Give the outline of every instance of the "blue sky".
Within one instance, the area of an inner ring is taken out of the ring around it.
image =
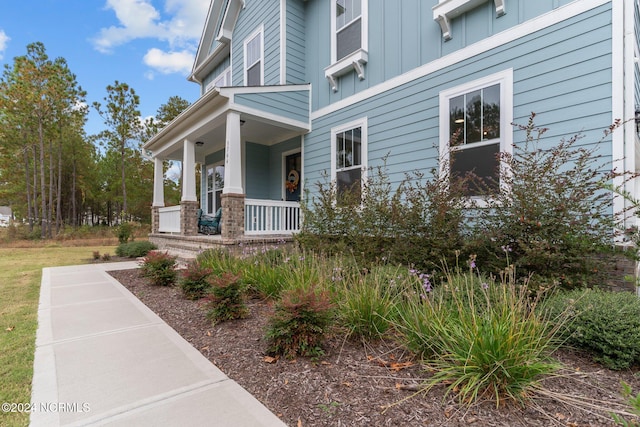
[[[210,0],[0,0],[0,66],[12,65],[14,57],[26,54],[26,46],[33,42],[42,42],[50,58],[64,57],[79,84],[87,93],[87,101],[90,106],[95,101],[103,102],[106,93],[106,86],[117,81],[128,83],[140,97],[140,110],[143,117],[154,116],[159,106],[176,94],[193,103],[199,96],[199,86],[187,80],[199,42]],[[92,108],[86,130],[89,135],[104,130],[102,120]]]

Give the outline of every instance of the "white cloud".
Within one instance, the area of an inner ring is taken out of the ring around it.
[[[154,6],[150,0],[107,0],[106,9],[114,11],[119,22],[119,25],[101,29],[97,37],[93,40],[94,46],[99,52],[108,53],[118,46],[139,38],[152,38],[168,43],[170,50],[181,49],[191,49],[195,51],[209,6],[210,0],[164,0],[165,6],[163,10],[166,15],[166,20]]]
[[[3,54],[7,47],[8,43],[10,39],[3,30],[0,29],[0,59],[4,58],[3,57]]]
[[[144,57],[144,63],[148,66],[163,74],[178,73],[186,74],[190,71],[194,60],[194,54],[190,51],[186,50],[165,52],[156,48],[151,48]]]

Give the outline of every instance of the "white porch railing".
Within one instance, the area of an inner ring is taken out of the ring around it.
[[[245,199],[245,234],[250,235],[291,234],[299,231],[301,219],[300,212],[300,204],[297,202],[293,202],[269,200]]]
[[[164,207],[159,208],[159,232],[176,233],[180,233],[180,218],[181,210],[179,205],[174,206]]]

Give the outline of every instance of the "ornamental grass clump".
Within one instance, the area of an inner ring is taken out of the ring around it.
[[[325,290],[320,290],[313,286],[309,288],[301,287],[285,291],[276,306],[276,310],[269,323],[266,334],[269,343],[267,353],[276,356],[280,355],[290,359],[297,356],[310,357],[318,357],[324,354],[322,344],[325,334],[331,323],[333,306],[330,299],[329,292]]]
[[[168,254],[167,252],[151,251],[147,255],[142,261],[141,266],[142,275],[150,280],[152,285],[161,286],[169,286],[174,284],[177,276],[176,265],[176,257]]]
[[[182,271],[182,275],[179,281],[180,286],[185,298],[192,300],[196,300],[205,296],[211,286],[207,280],[212,271],[211,269],[203,266],[197,261],[192,261],[188,263],[186,270]]]
[[[244,300],[244,292],[246,287],[241,280],[241,276],[230,273],[223,273],[222,275],[209,278],[211,289],[210,293],[205,298],[204,308],[207,309],[207,317],[214,324],[230,320],[245,318],[249,312]]]
[[[336,285],[338,297],[336,302],[338,318],[342,326],[346,327],[349,333],[369,340],[382,338],[393,326],[393,321],[396,315],[396,306],[404,294],[415,289],[413,278],[407,273],[407,269],[401,266],[379,265],[364,274],[356,276],[345,276],[342,269],[334,268],[334,278],[338,279]]]
[[[212,276],[220,276],[225,273],[230,273],[238,275],[243,271],[246,264],[245,260],[232,255],[225,249],[209,249],[199,254],[196,259],[203,267],[211,268],[212,272]]]
[[[557,347],[556,333],[557,328],[545,318],[537,314],[534,309],[537,302],[531,299],[525,285],[516,285],[514,270],[510,267],[502,276],[500,281],[484,278],[476,272],[446,272],[446,282],[410,300],[399,311],[398,329],[402,332],[408,347],[419,353],[433,375],[426,385],[427,389],[439,384],[447,385],[447,394],[454,391],[462,403],[471,404],[480,399],[494,400],[497,406],[506,401],[524,402],[542,377],[555,371],[558,365],[550,356]]]

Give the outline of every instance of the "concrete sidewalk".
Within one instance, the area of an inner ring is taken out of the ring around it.
[[[88,425],[133,426],[281,426],[286,425],[252,396],[218,369],[110,275],[106,271],[138,267],[137,262],[125,262],[49,268],[43,269],[39,306],[32,395],[31,426],[75,426]]]

